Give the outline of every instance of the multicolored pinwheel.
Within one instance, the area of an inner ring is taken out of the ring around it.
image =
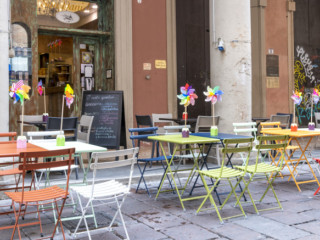
[[[320,98],[320,94],[318,89],[314,88],[313,91],[313,95],[312,93],[313,99],[313,101],[316,105],[318,103]]]
[[[65,92],[64,92],[66,100],[66,104],[70,110],[70,107],[74,100],[74,92],[70,85],[68,83],[65,88]]]
[[[220,89],[219,91],[219,86],[214,87],[213,89],[208,86],[207,88],[207,92],[203,92],[206,97],[205,101],[207,102],[211,101],[212,104],[214,104],[218,101],[222,101],[222,95],[223,93]]]
[[[180,101],[180,105],[184,105],[186,107],[190,105],[190,104],[193,105],[195,104],[195,99],[199,98],[198,97],[194,92],[195,92],[195,89],[191,88],[193,87],[187,83],[185,86],[183,86],[180,88],[181,94],[176,96],[182,101]]]
[[[43,84],[41,79],[38,83],[37,88],[37,90],[40,96],[42,96],[43,92]]]
[[[300,105],[302,101],[302,92],[300,92],[296,90],[291,97],[293,100],[295,105]]]
[[[29,98],[28,94],[30,89],[30,87],[24,84],[22,80],[21,80],[16,83],[13,83],[10,89],[9,97],[10,96],[13,100],[14,98],[14,103],[21,101],[20,102],[22,106],[24,104],[24,100],[28,100]]]

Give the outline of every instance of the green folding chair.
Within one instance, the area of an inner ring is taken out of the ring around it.
[[[239,153],[246,154],[247,156],[245,167],[245,170],[248,164],[251,150],[252,150],[252,144],[255,138],[240,138],[238,139],[225,139],[223,142],[225,147],[222,148],[223,158],[220,167],[216,169],[204,170],[200,170],[198,171],[207,192],[207,194],[198,209],[196,213],[207,210],[214,209],[218,216],[221,223],[226,219],[242,216],[247,217],[242,207],[238,197],[236,193],[236,189],[240,183],[245,175],[247,171],[242,171],[229,167],[223,165],[228,161],[227,154],[232,154]],[[221,181],[228,181],[231,188],[231,192],[228,195],[223,203],[218,207],[213,198],[212,193],[217,187]],[[241,211],[241,214],[236,215],[223,218],[221,216],[219,209],[221,210],[229,200],[232,194],[234,195]],[[208,177],[215,180],[215,181],[211,189],[209,189],[204,177]],[[208,199],[209,198],[212,207],[208,208],[202,208]],[[248,189],[248,193],[251,198],[250,193]]]
[[[246,167],[240,166],[235,166],[235,168],[242,171],[250,174],[250,178],[247,182],[244,178],[245,186],[239,198],[239,200],[246,191],[249,193],[249,188],[248,187],[251,182],[259,180],[264,180],[264,176],[268,184],[267,188],[258,202],[261,203],[264,198],[269,190],[271,189],[278,204],[278,207],[267,208],[258,210],[254,200],[253,199],[250,194],[249,195],[252,203],[257,214],[262,211],[272,210],[277,208],[283,209],[281,204],[276,194],[272,185],[275,179],[282,169],[283,161],[285,152],[285,148],[287,147],[289,136],[285,135],[282,136],[278,135],[272,136],[259,136],[258,138],[259,144],[255,146],[258,150],[258,152],[255,165],[250,165]],[[276,165],[272,165],[259,161],[259,153],[267,149],[274,150],[281,153],[279,161],[280,164]],[[236,205],[240,203],[238,199]]]

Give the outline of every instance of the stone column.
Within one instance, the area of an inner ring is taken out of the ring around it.
[[[114,1],[115,21],[115,82],[115,86],[116,90],[122,90],[124,93],[124,104],[125,112],[126,130],[133,127],[133,72],[132,65],[133,67],[132,52],[132,0],[128,1]],[[129,136],[127,131],[127,147],[132,146]]]
[[[8,47],[9,31],[8,33],[9,27],[9,0],[1,0],[0,15],[0,53],[1,51],[0,58],[0,82],[1,80],[0,89],[0,110],[1,114],[0,121],[0,132],[8,132],[9,130],[9,91],[8,93],[9,85],[8,57],[8,53],[9,45]]]
[[[220,115],[220,122],[219,127],[225,132],[233,132],[232,122],[246,122],[251,121],[252,113],[252,77],[251,64],[252,60],[251,55],[251,33],[250,10],[250,0],[215,0],[211,2],[211,38],[210,42],[211,56],[211,86],[219,86],[224,93],[222,97],[222,102],[218,102],[215,106],[215,115]],[[219,38],[224,42],[224,51],[220,51],[217,47]]]

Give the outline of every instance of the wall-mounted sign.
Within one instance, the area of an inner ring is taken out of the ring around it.
[[[267,88],[280,88],[280,86],[279,77],[267,77]]]
[[[166,67],[166,60],[155,60],[155,68],[160,69],[166,69],[167,65]]]
[[[143,63],[143,70],[151,70],[151,63]]]
[[[279,56],[277,55],[269,55],[269,53],[266,57],[266,73],[267,77],[279,77]]]

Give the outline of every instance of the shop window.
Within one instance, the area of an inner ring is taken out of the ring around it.
[[[22,23],[13,23],[11,31],[9,38],[10,45],[9,46],[9,75],[10,87],[14,83],[18,82],[19,80],[23,80],[24,84],[28,85],[32,88],[32,58],[31,43],[31,39],[30,28],[26,24]]]
[[[37,13],[38,23],[40,27],[43,26],[62,28],[81,29],[98,30],[98,16],[99,6],[95,3],[84,1],[58,0],[53,5],[52,1],[37,0],[37,7],[38,5]]]

